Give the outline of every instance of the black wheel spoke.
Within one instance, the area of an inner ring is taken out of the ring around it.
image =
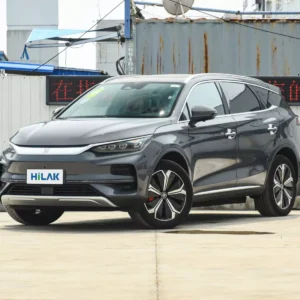
[[[181,180],[173,173],[171,173],[169,180],[168,187],[167,185],[167,190],[168,192],[180,187]]]
[[[160,183],[159,174],[155,174],[153,177],[152,184],[157,190],[162,190],[162,187]]]
[[[180,211],[182,208],[182,201],[179,201],[175,199],[173,199],[169,197],[168,200],[173,207],[176,211]]]

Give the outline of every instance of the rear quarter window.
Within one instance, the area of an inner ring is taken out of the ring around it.
[[[290,109],[289,105],[288,104],[284,99],[282,95],[278,94],[266,89],[254,86],[250,86],[250,87],[255,93],[258,97],[263,105],[267,108],[269,108],[273,105],[279,107]]]

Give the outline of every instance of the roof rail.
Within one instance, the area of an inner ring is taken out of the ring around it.
[[[199,74],[194,74],[190,76],[186,79],[186,83],[194,78],[196,78],[207,75],[213,75],[211,76],[217,75],[226,76],[239,79],[239,78],[241,79],[243,78],[261,82],[262,80],[256,78],[251,76],[239,75],[235,74],[221,73],[197,73]]]

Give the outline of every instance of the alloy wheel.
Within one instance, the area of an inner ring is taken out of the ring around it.
[[[154,173],[151,180],[148,191],[148,199],[145,206],[149,214],[153,214],[155,219],[161,221],[169,221],[175,219],[176,215],[180,214],[185,206],[186,200],[186,191],[184,183],[180,176],[174,172],[170,170],[166,171],[160,170]]]
[[[280,164],[277,168],[275,172],[274,177],[273,193],[275,201],[279,208],[284,209],[288,208],[290,206],[294,191],[294,182],[293,178],[292,173],[288,165],[284,164]]]

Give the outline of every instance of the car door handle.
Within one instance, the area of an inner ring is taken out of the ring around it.
[[[230,139],[234,139],[236,135],[236,132],[232,131],[231,129],[227,129],[227,133],[226,131],[225,136],[229,137],[227,138]]]
[[[278,128],[275,126],[272,125],[274,124],[269,124],[268,131],[269,131],[271,135],[273,135],[277,132]]]

